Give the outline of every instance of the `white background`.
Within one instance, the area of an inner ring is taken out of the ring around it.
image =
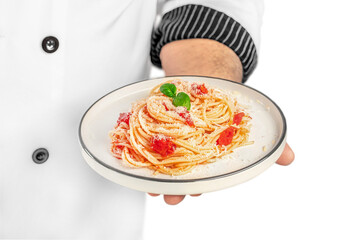
[[[266,2],[259,62],[257,69],[246,84],[261,91],[273,99],[282,109],[288,121],[288,141],[297,156],[292,166],[284,167],[275,165],[253,180],[229,189],[203,195],[197,198],[188,197],[178,206],[167,206],[160,197],[147,197],[144,240],[182,239],[360,239],[360,157],[359,153],[360,145],[360,106],[360,2],[356,0],[335,1],[331,0],[304,0],[300,1],[272,0]],[[152,76],[160,76],[161,72],[155,71]]]

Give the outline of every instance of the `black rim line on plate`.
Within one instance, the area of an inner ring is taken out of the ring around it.
[[[259,164],[264,161],[276,151],[280,146],[283,142],[286,134],[287,129],[286,120],[284,115],[279,106],[270,98],[266,95],[259,91],[242,83],[236,82],[226,79],[211,77],[203,76],[181,75],[176,75],[174,76],[164,77],[142,80],[125,85],[114,90],[106,94],[100,98],[89,107],[84,114],[81,119],[78,131],[79,140],[81,145],[83,149],[90,157],[103,166],[107,168],[122,174],[144,180],[160,182],[177,183],[188,183],[193,182],[213,180],[230,176],[247,170]],[[241,85],[250,89],[262,95],[270,101],[276,107],[280,114],[283,122],[282,134],[276,146],[267,154],[262,158],[255,162],[243,168],[230,172],[214,176],[207,177],[203,178],[187,179],[169,179],[153,178],[134,174],[122,171],[111,166],[103,162],[97,158],[88,149],[83,141],[81,134],[81,129],[84,118],[94,105],[95,105],[104,98],[113,93],[125,87],[143,82],[163,79],[164,80],[169,79],[174,77],[185,78],[207,78],[230,82],[232,83]]]

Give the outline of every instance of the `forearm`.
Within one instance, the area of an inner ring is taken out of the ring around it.
[[[242,82],[242,65],[237,55],[228,47],[214,40],[202,39],[188,39],[184,40],[174,41],[167,44],[163,47],[160,53],[160,58],[162,63],[162,67],[165,72],[166,76],[179,75],[194,75],[215,77],[227,79],[238,82]]]

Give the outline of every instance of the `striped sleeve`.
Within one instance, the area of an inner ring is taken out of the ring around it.
[[[161,48],[166,44],[173,41],[185,39],[202,38],[215,40],[222,43],[232,49],[237,55],[239,57],[243,67],[243,82],[246,81],[253,71],[257,64],[257,51],[253,40],[250,35],[242,25],[229,16],[224,13],[208,7],[200,5],[193,5],[191,4],[178,7],[164,14],[160,23],[157,28],[153,31],[151,46],[151,60],[154,65],[161,68],[160,53]]]

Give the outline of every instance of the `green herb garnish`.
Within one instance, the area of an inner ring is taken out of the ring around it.
[[[165,95],[169,97],[174,98],[176,95],[176,91],[177,89],[175,85],[174,84],[166,83],[164,84],[160,87],[160,91]]]
[[[173,100],[173,105],[177,107],[179,106],[183,106],[187,108],[187,110],[190,110],[191,107],[190,98],[186,93],[182,92],[181,92],[176,95],[176,91],[177,89],[175,85],[174,84],[166,83],[160,87],[160,91],[165,95],[172,98]]]
[[[177,107],[179,106],[183,106],[187,108],[187,110],[190,110],[191,105],[190,102],[190,98],[186,93],[182,92],[180,92],[180,94],[179,92],[175,98],[173,98],[173,105]]]

